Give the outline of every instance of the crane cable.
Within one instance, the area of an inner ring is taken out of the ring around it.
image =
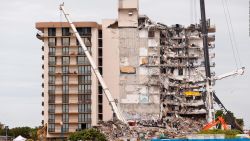
[[[238,56],[238,60],[241,67],[242,65],[241,60],[239,54],[238,48],[238,44],[236,39],[234,30],[232,22],[230,13],[228,3],[229,3],[228,0],[226,0],[226,4],[229,17],[229,21],[232,31],[233,36],[233,40],[235,44],[236,54]]]
[[[231,18],[228,6],[227,1],[221,0],[222,2],[224,13],[227,25],[229,37],[231,45],[231,46],[233,53],[235,64],[237,69],[239,68],[238,65],[238,61],[241,66],[241,61],[239,55],[237,47],[236,38],[235,40],[235,35],[232,24],[231,19]],[[237,61],[237,57],[238,55],[238,59]],[[231,28],[232,30],[229,29]]]

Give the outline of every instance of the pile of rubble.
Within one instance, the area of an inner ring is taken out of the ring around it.
[[[157,138],[170,138],[185,137],[186,135],[194,133],[199,131],[205,123],[205,121],[201,120],[196,120],[191,118],[175,117],[168,117],[161,120],[157,120],[137,121],[135,125],[136,126],[129,126],[117,120],[104,122],[103,121],[99,123],[98,129],[107,136],[108,140],[113,141],[115,141],[125,139],[137,139],[139,140]]]

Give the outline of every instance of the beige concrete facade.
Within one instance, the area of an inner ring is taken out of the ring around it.
[[[43,41],[43,69],[44,70],[43,77],[43,97],[44,95],[43,104],[44,109],[42,113],[44,118],[43,123],[47,128],[47,138],[52,139],[61,138],[62,136],[66,137],[70,133],[96,125],[98,120],[102,120],[102,116],[98,117],[102,112],[102,103],[99,102],[98,96],[101,95],[102,99],[102,91],[99,91],[98,83],[97,79],[92,71],[89,63],[84,53],[80,48],[72,31],[67,23],[49,22],[40,22],[36,24],[36,28],[41,31],[36,36]],[[101,26],[93,22],[77,22],[76,26],[80,33],[87,47],[91,53],[95,62],[102,62],[102,54],[98,55],[98,51],[102,48],[102,36],[98,35],[101,33]]]

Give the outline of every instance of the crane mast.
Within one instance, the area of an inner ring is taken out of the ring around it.
[[[63,13],[66,19],[70,25],[70,26],[73,31],[73,33],[76,37],[79,43],[83,49],[84,52],[90,63],[92,69],[101,85],[106,96],[111,106],[113,111],[118,119],[123,122],[126,123],[126,119],[123,116],[120,110],[116,104],[114,99],[111,94],[111,93],[106,84],[100,73],[96,64],[93,59],[84,43],[79,34],[77,30],[76,29],[75,25],[73,23],[70,19],[69,14],[65,12],[64,5],[65,4],[61,4],[60,7],[60,9]]]
[[[201,26],[202,32],[203,43],[204,55],[205,62],[206,80],[206,99],[208,111],[208,115],[207,120],[208,122],[212,122],[214,119],[213,99],[213,94],[211,88],[211,81],[210,62],[209,57],[208,40],[208,35],[207,24],[206,17],[205,6],[205,2],[204,0],[200,0],[201,19],[201,23],[202,27]]]

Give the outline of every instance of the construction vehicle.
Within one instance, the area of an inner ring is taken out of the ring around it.
[[[211,121],[213,122],[211,122],[207,124],[203,127],[203,130],[208,130],[219,124],[221,124],[224,130],[228,130],[227,124],[226,123],[224,119],[220,116],[218,117],[216,118],[218,119]]]

